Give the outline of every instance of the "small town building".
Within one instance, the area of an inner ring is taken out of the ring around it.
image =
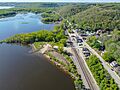
[[[73,44],[73,42],[69,40],[66,41],[67,46],[69,46]]]
[[[76,37],[76,34],[71,34],[71,37]]]
[[[113,67],[117,67],[118,65],[116,61],[114,61],[109,64]]]
[[[53,46],[53,49],[58,50],[59,47],[57,46]]]
[[[102,30],[97,30],[96,35],[100,35],[102,32]]]
[[[88,48],[85,47],[81,50],[84,51],[89,51]]]
[[[90,52],[87,48],[83,47],[85,48],[82,48],[82,51],[85,56],[86,57],[90,56]]]
[[[77,41],[77,43],[82,43],[83,41],[83,40],[78,38]]]
[[[84,53],[85,57],[89,57],[90,56],[90,52],[84,52],[83,55]]]

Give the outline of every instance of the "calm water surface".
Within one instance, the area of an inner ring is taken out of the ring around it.
[[[14,8],[14,6],[0,6],[0,9],[7,9]]]
[[[34,55],[29,53],[29,51],[32,49],[29,47],[16,45],[0,44],[0,90],[74,90],[74,87],[73,82],[70,77],[58,69],[53,65],[47,61],[47,58],[46,58],[41,55]],[[28,14],[19,14],[14,17],[7,18],[3,19],[0,19],[0,38],[1,40],[6,38],[12,35],[19,33],[23,33],[35,31],[42,29],[47,29],[52,30],[54,25],[55,24],[43,24],[39,19],[41,18],[37,15],[30,13]]]
[[[70,78],[70,77],[59,70],[54,66],[49,63],[46,59],[46,58],[42,56],[43,55],[37,56],[29,53],[27,52],[31,49],[26,47],[15,45],[11,45],[3,44],[1,45],[0,46],[0,90],[74,90],[73,84]]]
[[[3,39],[4,39],[15,34],[20,33],[24,33],[36,31],[41,30],[52,30],[54,25],[55,24],[45,24],[41,22],[41,18],[40,15],[37,15],[32,13],[29,13],[25,14],[18,14],[14,17],[12,17],[0,19],[0,40]]]

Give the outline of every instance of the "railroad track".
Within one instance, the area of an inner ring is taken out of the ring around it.
[[[96,90],[96,88],[94,86],[92,80],[91,82],[91,77],[89,73],[89,72],[85,66],[84,62],[81,61],[82,58],[79,56],[75,48],[72,48],[73,52],[74,51],[76,59],[77,57],[77,61],[78,61],[84,75],[90,89],[91,90]]]

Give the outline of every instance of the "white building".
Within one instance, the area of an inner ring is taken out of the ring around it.
[[[114,61],[109,64],[113,67],[119,66],[118,65],[116,61],[115,61]]]
[[[59,47],[57,46],[53,46],[53,49],[58,50]]]

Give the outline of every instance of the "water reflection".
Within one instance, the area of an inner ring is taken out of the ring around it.
[[[14,45],[0,44],[0,90],[74,90],[73,82],[72,81],[70,77],[64,73],[59,70],[54,66],[47,61],[47,58],[46,58],[41,55],[37,56],[37,55],[30,54],[27,52],[31,49],[29,48],[24,46]]]
[[[28,14],[17,14],[16,16],[7,18],[0,19],[0,40],[4,39],[15,34],[21,33],[25,33],[41,30],[53,30],[54,24],[45,24],[41,22],[41,16],[38,14],[30,13],[26,13]]]

